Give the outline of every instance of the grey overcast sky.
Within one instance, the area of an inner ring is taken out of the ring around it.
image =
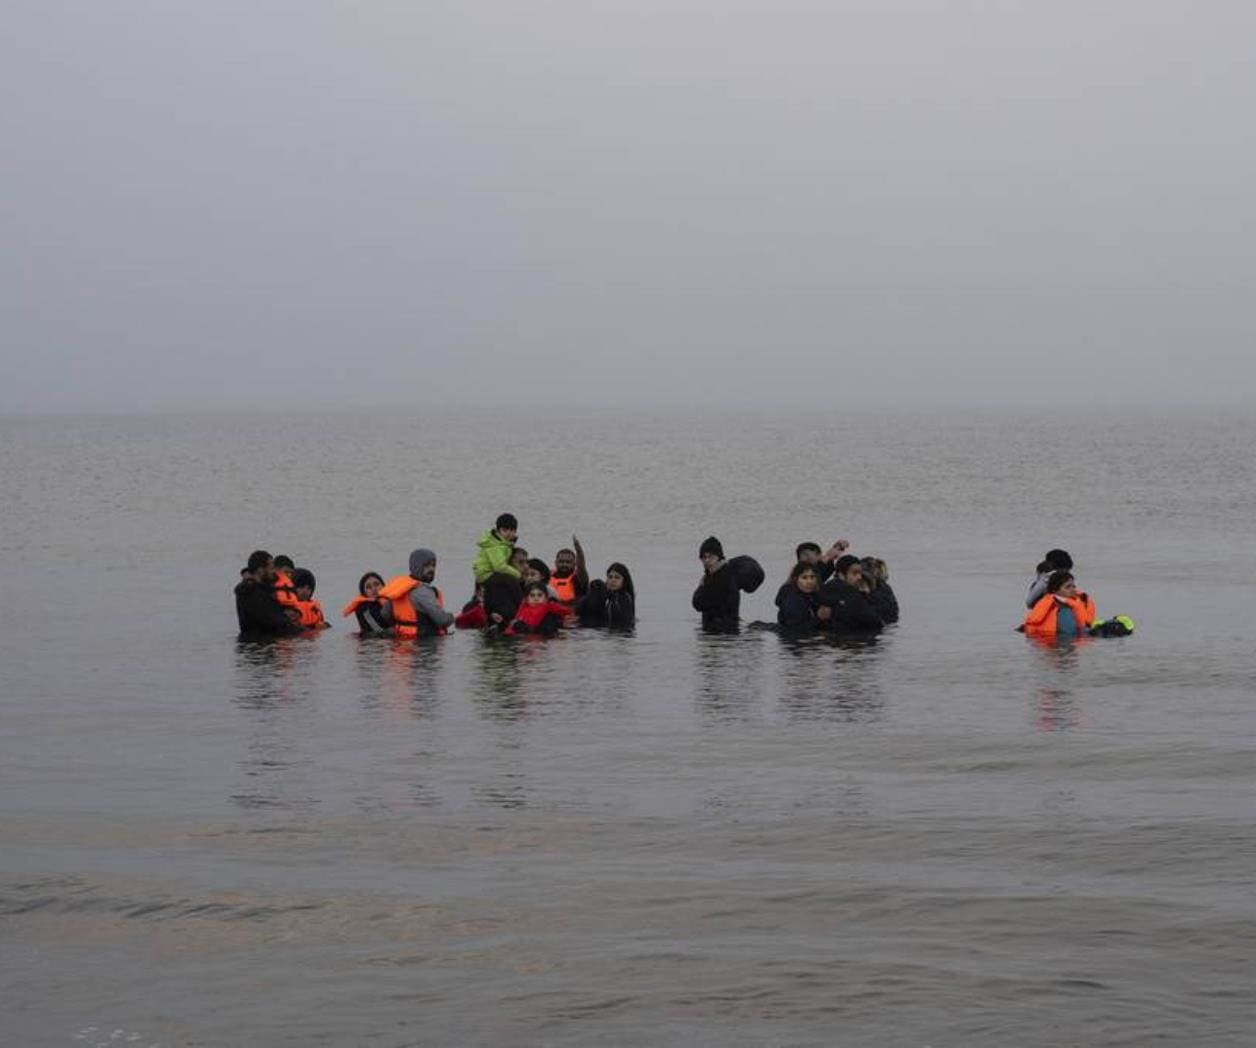
[[[1225,0],[968,0],[834,2],[374,0],[4,0],[0,63],[0,412],[397,405],[563,403],[946,405],[1252,403],[1256,336],[1256,3]]]

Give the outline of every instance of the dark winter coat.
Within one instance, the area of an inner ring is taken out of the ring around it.
[[[635,624],[635,594],[624,589],[610,591],[603,580],[595,579],[590,582],[588,593],[577,601],[575,608],[581,625],[592,627],[610,627],[629,628]]]
[[[819,604],[817,593],[807,594],[800,591],[793,582],[786,582],[779,589],[774,602],[778,608],[777,623],[782,629],[800,633],[815,632],[821,625],[816,614]]]
[[[899,609],[896,596],[888,583],[882,582],[866,596],[872,608],[886,625],[897,622],[899,618]]]
[[[692,601],[693,608],[701,613],[703,629],[712,632],[735,632],[739,626],[740,598],[741,593],[736,575],[725,561],[715,572],[705,575],[694,593]]]
[[[251,637],[261,637],[293,634],[301,632],[301,627],[288,616],[275,598],[273,587],[250,577],[242,579],[234,590],[240,636]]]
[[[870,604],[866,596],[839,577],[834,576],[819,590],[819,602],[832,607],[832,615],[825,628],[831,632],[841,634],[856,632],[872,633],[879,632],[883,626],[882,620]]]

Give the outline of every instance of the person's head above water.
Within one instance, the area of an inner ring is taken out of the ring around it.
[[[550,576],[550,569],[540,558],[532,558],[527,560],[523,572],[524,581],[528,583],[537,582],[547,583]]]
[[[818,562],[821,556],[822,551],[819,545],[813,542],[808,541],[799,544],[796,548],[796,560],[803,563],[814,564]]]
[[[274,567],[276,571],[282,571],[290,575],[295,568],[292,558],[283,554],[274,557]]]
[[[259,581],[269,581],[274,575],[274,562],[270,553],[264,550],[257,550],[249,555],[245,571]]]
[[[510,564],[523,576],[527,568],[529,559],[528,551],[522,547],[516,546],[512,552],[510,560]]]
[[[839,558],[834,565],[834,574],[850,585],[858,587],[862,579],[862,568],[859,558],[849,553]]]
[[[620,562],[614,562],[606,570],[606,584],[607,590],[612,592],[623,591],[635,597],[634,583],[628,568]]]
[[[563,548],[556,553],[553,574],[560,578],[568,578],[575,570],[577,566],[577,560],[575,552],[568,548]]]
[[[548,602],[549,598],[548,590],[544,583],[540,582],[532,582],[526,585],[524,599],[527,604],[543,604]]]
[[[1074,563],[1069,553],[1061,549],[1052,549],[1047,552],[1036,570],[1041,574],[1056,571],[1072,571]]]
[[[425,548],[419,548],[412,551],[409,557],[409,573],[412,578],[425,582],[430,582],[435,578],[437,562],[436,554],[432,550]]]
[[[366,597],[371,600],[375,600],[378,596],[379,592],[384,587],[384,580],[380,574],[373,572],[367,572],[361,578],[358,586],[360,595]]]
[[[699,557],[708,573],[713,572],[724,559],[724,553],[721,542],[714,536],[710,536],[701,543],[699,550]]]
[[[864,579],[869,581],[874,588],[878,585],[888,582],[888,568],[884,561],[876,557],[866,556],[861,559],[862,574]]]
[[[1046,590],[1047,594],[1060,594],[1066,596],[1073,596],[1076,592],[1075,578],[1068,570],[1056,570],[1048,577]]]
[[[307,601],[312,597],[316,587],[316,580],[314,574],[309,569],[299,568],[292,572],[291,577],[294,591],[299,600]]]
[[[819,577],[814,564],[800,560],[792,568],[790,574],[790,581],[800,592],[807,593],[815,592],[819,585]]]
[[[495,525],[495,530],[502,539],[512,542],[518,537],[518,522],[515,516],[509,513],[503,513],[498,516]]]

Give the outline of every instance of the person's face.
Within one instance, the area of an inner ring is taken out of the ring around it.
[[[576,559],[573,553],[567,551],[563,551],[556,554],[555,565],[556,573],[561,576],[565,577],[574,572],[576,565]]]
[[[818,587],[818,577],[815,571],[809,570],[804,570],[796,577],[796,585],[799,591],[803,593],[812,593],[816,591]]]
[[[527,604],[534,605],[540,605],[547,602],[547,595],[538,590],[530,590],[527,594],[525,599]]]
[[[516,550],[511,559],[513,566],[522,574],[527,567],[527,561],[528,559],[526,551],[520,550]]]
[[[818,562],[820,555],[816,550],[808,549],[804,549],[798,556],[798,561],[807,564],[815,564]]]
[[[1060,596],[1068,598],[1076,597],[1078,593],[1078,588],[1074,579],[1070,578],[1062,584],[1057,592]]]
[[[542,576],[540,572],[525,561],[521,566],[523,574],[523,581],[527,584],[541,581]]]
[[[860,587],[862,580],[862,567],[857,564],[853,564],[847,569],[843,576],[844,581],[856,588]]]
[[[383,583],[379,578],[371,577],[366,580],[363,586],[364,594],[368,599],[373,600],[377,599],[380,592],[383,587]]]
[[[700,556],[700,560],[704,568],[705,572],[709,574],[715,571],[720,562],[720,558],[715,553],[705,553]]]
[[[420,578],[425,582],[429,583],[433,581],[436,575],[437,564],[436,560],[430,560],[423,565],[420,574]]]
[[[306,601],[310,600],[313,594],[313,589],[308,586],[299,586],[295,588],[295,594],[298,599],[302,601]]]
[[[257,576],[259,580],[266,583],[275,582],[277,573],[274,565],[273,560],[265,563],[257,572]]]
[[[498,533],[501,538],[508,542],[513,542],[517,539],[518,533],[518,528],[499,528]]]
[[[618,571],[608,571],[606,577],[606,584],[608,591],[613,592],[622,590],[625,582],[624,578]]]

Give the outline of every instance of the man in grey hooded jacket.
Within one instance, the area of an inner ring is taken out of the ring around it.
[[[411,552],[409,559],[409,573],[419,584],[409,591],[408,597],[422,624],[421,635],[430,635],[442,630],[452,629],[455,616],[441,607],[439,591],[433,584],[436,575],[437,555],[429,549],[421,548]]]

